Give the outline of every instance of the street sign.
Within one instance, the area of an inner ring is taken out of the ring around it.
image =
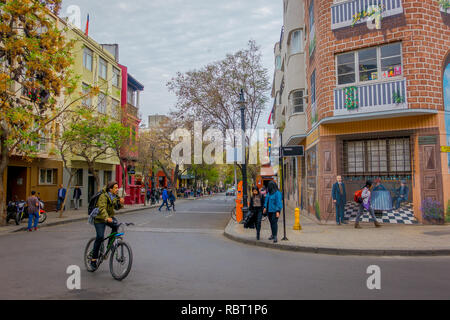
[[[285,157],[291,157],[300,156],[304,156],[304,147],[302,146],[293,146],[291,147],[282,147],[282,156]]]
[[[441,152],[446,153],[450,153],[450,146],[441,146]]]

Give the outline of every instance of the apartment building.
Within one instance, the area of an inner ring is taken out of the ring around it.
[[[306,137],[307,122],[305,98],[307,95],[307,88],[305,62],[305,45],[304,0],[291,0],[289,1],[284,1],[283,27],[280,35],[280,40],[275,44],[274,48],[275,68],[272,87],[273,108],[272,113],[272,120],[275,128],[279,129],[283,136],[283,146],[295,146]],[[285,174],[285,190],[286,200],[288,205],[297,207],[301,205],[301,175],[298,174],[298,168],[305,159],[301,157],[286,159],[284,164]],[[277,140],[278,136],[273,138]]]
[[[378,178],[388,190],[393,191],[400,186],[400,181],[404,180],[409,188],[408,201],[397,210],[382,213],[383,223],[422,223],[421,202],[428,197],[446,205],[450,198],[450,161],[446,146],[450,146],[450,13],[441,6],[438,0],[305,0],[305,56],[307,87],[306,124],[306,137],[297,142],[305,147],[306,153],[305,164],[299,168],[300,183],[304,188],[304,209],[322,221],[334,221],[335,211],[332,201],[331,189],[337,175],[342,175],[347,187],[346,217],[353,216],[357,210],[352,200],[354,191],[363,186],[365,180]],[[371,15],[376,23],[366,23],[365,19],[357,20],[355,16],[365,11]],[[285,7],[298,1],[284,0]]]

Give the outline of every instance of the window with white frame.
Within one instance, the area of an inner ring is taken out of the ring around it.
[[[113,85],[118,88],[120,87],[120,81],[121,79],[120,74],[120,70],[116,68],[113,68]]]
[[[42,185],[51,185],[55,184],[56,172],[56,170],[54,169],[40,169],[39,180],[39,184]]]
[[[300,113],[304,112],[304,108],[303,101],[304,90],[296,90],[298,91],[293,91],[290,95],[290,101],[292,113]]]
[[[106,114],[107,108],[107,102],[106,95],[102,93],[99,93],[98,98],[97,109],[98,107],[98,112],[105,114]]]
[[[107,79],[107,61],[102,58],[100,58],[99,61],[99,76],[104,79]]]
[[[90,94],[90,86],[87,84],[83,83],[82,86],[83,102],[82,102],[84,106],[86,106],[90,107],[92,104],[92,99],[89,94]]]
[[[275,61],[276,70],[281,70],[281,56],[279,55],[277,55]]]
[[[83,64],[84,68],[88,69],[88,70],[92,71],[93,65],[93,51],[88,48],[85,47],[83,53]]]
[[[369,48],[337,55],[336,59],[337,81],[338,85],[356,84],[364,82],[368,82],[378,80],[388,80],[392,78],[398,77],[403,75],[402,61],[401,42]]]
[[[302,30],[296,30],[291,34],[290,49],[290,54],[294,54],[299,53],[303,50],[302,37]]]

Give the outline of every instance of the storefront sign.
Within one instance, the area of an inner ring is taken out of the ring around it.
[[[422,136],[418,138],[419,142],[419,145],[432,145],[437,143],[437,137],[435,136]]]
[[[282,150],[282,156],[285,157],[291,157],[300,156],[304,156],[304,147],[302,146],[293,146],[289,147],[283,147]]]
[[[441,146],[441,152],[446,153],[450,153],[450,146]]]

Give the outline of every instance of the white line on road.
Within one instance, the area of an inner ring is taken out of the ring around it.
[[[127,231],[142,232],[149,232],[170,233],[198,233],[215,234],[219,234],[217,233],[223,234],[223,230],[217,229],[202,229],[180,228],[154,228],[138,227],[134,227],[132,228],[128,228]]]

